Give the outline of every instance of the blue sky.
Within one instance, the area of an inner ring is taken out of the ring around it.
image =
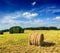
[[[13,26],[20,26],[24,28],[27,27],[32,27],[45,26],[52,26],[59,27],[60,29],[60,0],[0,0],[0,30],[3,29],[7,29]]]

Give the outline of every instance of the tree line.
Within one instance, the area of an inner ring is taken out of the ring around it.
[[[26,28],[23,29],[27,30],[60,30],[60,28],[54,27],[30,27]]]
[[[15,33],[24,33],[24,30],[60,30],[60,28],[54,27],[33,27],[23,28],[19,26],[14,26],[9,29],[1,30],[0,29],[0,34],[3,34],[3,32],[8,32],[12,34]]]

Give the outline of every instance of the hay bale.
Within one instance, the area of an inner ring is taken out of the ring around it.
[[[34,35],[32,33],[29,37],[29,44],[32,45],[34,44]]]
[[[41,34],[40,41],[42,41],[43,43],[44,39],[44,34]]]
[[[38,41],[38,34],[36,34],[35,37],[35,45],[37,45]]]
[[[42,44],[44,41],[44,35],[42,34],[40,35],[38,35],[36,41],[37,39],[37,44],[35,45],[42,45]]]
[[[36,43],[36,35],[38,34],[33,34],[33,42],[32,40],[34,46]]]
[[[31,34],[29,37],[29,44],[32,45],[41,45],[44,41],[44,35],[43,34],[39,35],[37,34]]]
[[[30,33],[29,40],[29,44],[31,45],[35,45],[36,33],[35,32],[31,34]]]

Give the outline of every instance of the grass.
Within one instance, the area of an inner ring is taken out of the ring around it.
[[[19,34],[9,34],[9,32],[6,32],[2,35],[0,35],[0,53],[60,53],[60,30],[56,31],[58,30],[37,30],[33,31],[29,30],[27,30],[23,33]],[[55,43],[55,45],[47,46],[42,46],[44,47],[39,46],[29,45],[28,40],[28,38],[31,33],[37,33],[42,34],[43,32],[45,39],[44,41],[50,43]]]

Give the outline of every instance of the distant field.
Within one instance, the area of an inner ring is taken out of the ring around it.
[[[6,32],[2,35],[0,35],[0,53],[60,53],[60,30],[34,30],[36,31],[32,30],[34,31],[28,30],[27,29],[24,33],[18,34],[9,34],[9,32]],[[43,33],[45,38],[45,40],[43,41],[50,43],[54,43],[56,45],[46,46],[42,46],[44,47],[39,46],[29,45],[28,40],[28,38],[31,33],[38,33],[39,34]]]

